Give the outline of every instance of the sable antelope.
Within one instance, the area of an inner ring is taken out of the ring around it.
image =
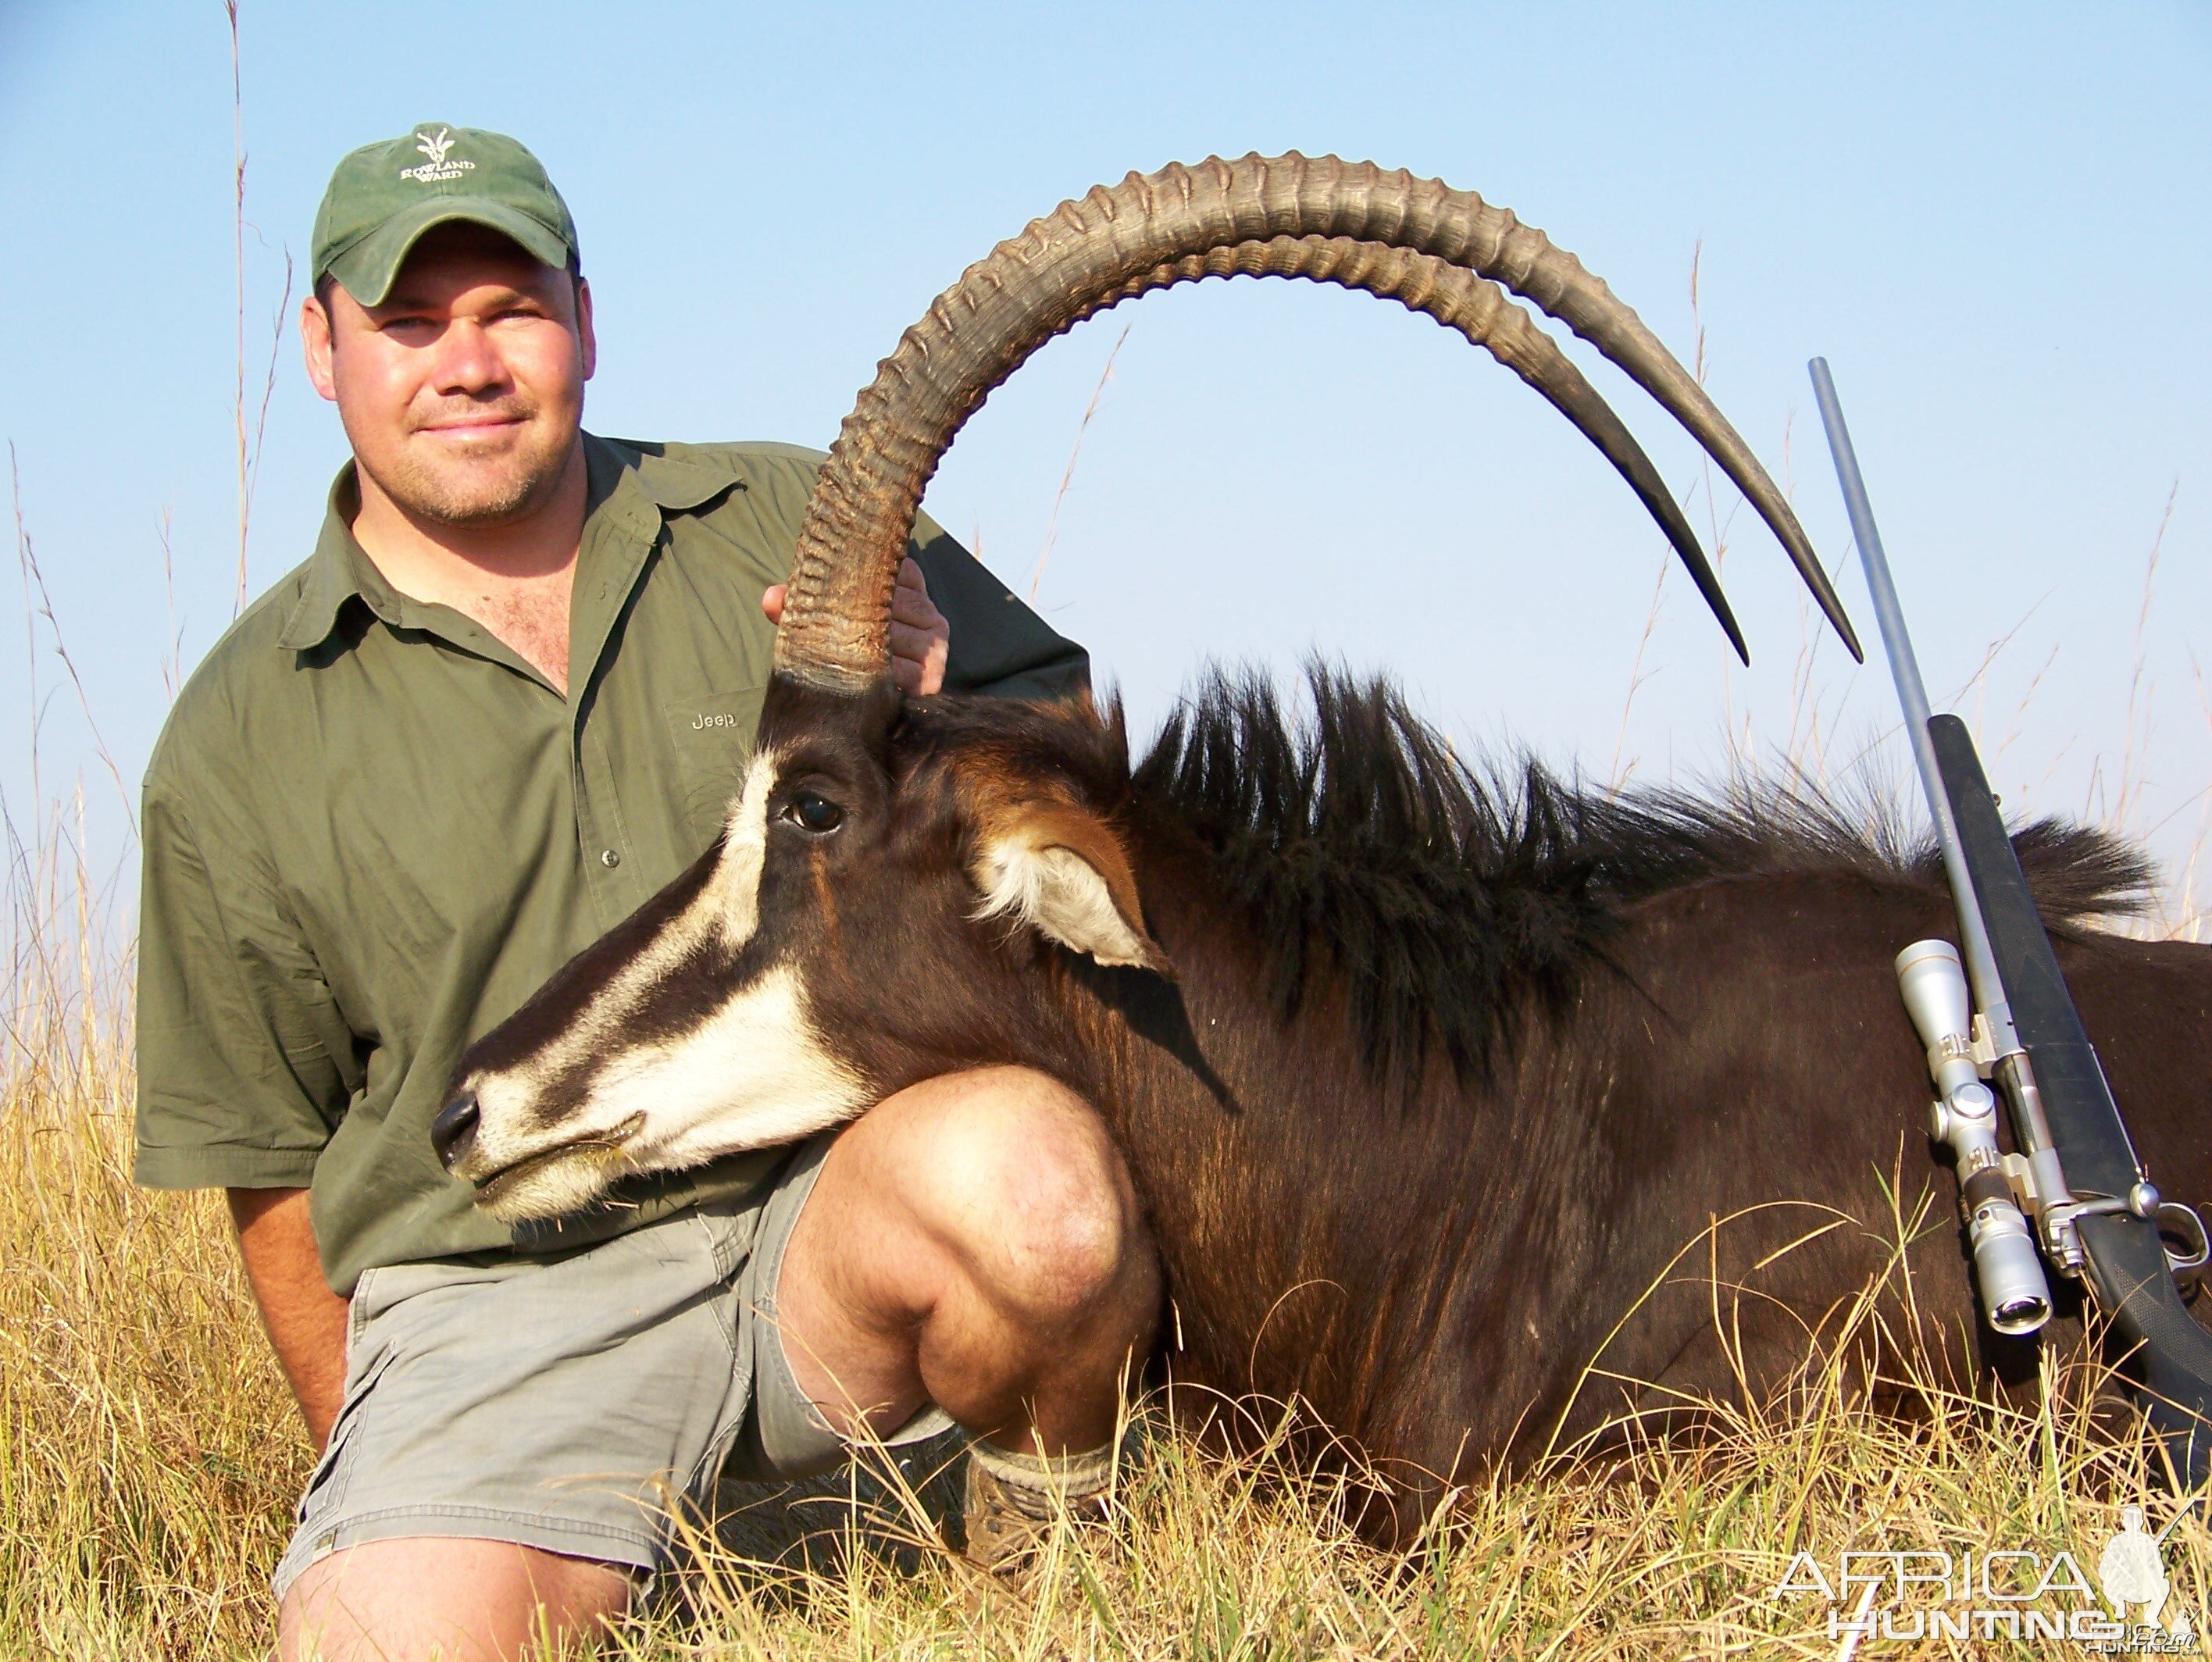
[[[898,696],[886,676],[885,627],[896,567],[925,485],[963,422],[1039,344],[1121,299],[1209,275],[1296,275],[1392,296],[1486,346],[1577,423],[1646,502],[1741,652],[1742,641],[1692,533],[1635,440],[1504,287],[1573,327],[1669,409],[1747,494],[1848,641],[1849,628],[1787,503],[1698,385],[1599,279],[1513,215],[1431,180],[1295,155],[1166,168],[1066,204],[969,270],[908,334],[843,425],[802,531],[754,761],[717,841],[683,877],[569,966],[465,1056],[437,1135],[442,1157],[501,1217],[550,1217],[595,1202],[623,1177],[790,1140],[855,1115],[891,1090],[951,1069],[1014,1062],[1060,1077],[1097,1107],[1127,1152],[1176,1302],[1179,1380],[1306,1401],[1328,1428],[1408,1476],[1400,1518],[1468,1460],[1521,1453],[1618,1406],[1576,1386],[1590,1361],[1665,1396],[1759,1387],[1803,1356],[1805,1329],[1883,1265],[1887,1182],[1921,1183],[1929,1083],[1890,969],[1899,947],[1950,926],[1935,872],[1812,806],[1603,798],[1544,775],[1465,767],[1389,693],[1317,675],[1304,727],[1256,687],[1213,681],[1133,767],[1117,711]],[[2080,926],[2142,883],[2133,858],[2090,833],[2038,826],[2021,843],[2139,1144],[2170,1196],[2212,1195],[2192,1059],[2212,1040],[2212,951],[2107,937]],[[1954,1346],[1976,1329],[1954,1233],[1937,1228],[1913,1246],[1920,1309]],[[1712,1219],[1736,1216],[1686,1275],[1620,1320]],[[1713,1280],[1756,1286],[1724,1345],[1713,1321]]]

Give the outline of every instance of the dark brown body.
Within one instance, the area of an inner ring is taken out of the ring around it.
[[[1456,1069],[1432,1031],[1416,1077],[1377,1065],[1350,989],[1390,932],[1348,953],[1310,949],[1294,1010],[1281,998],[1283,923],[1267,928],[1269,864],[1304,862],[1322,869],[1301,890],[1323,937],[1328,891],[1375,852],[1327,813],[1232,871],[1221,826],[1150,763],[1130,786],[1102,782],[1154,937],[1176,975],[1098,966],[1030,937],[945,922],[928,953],[958,992],[887,1002],[880,986],[817,981],[823,1028],[849,1038],[885,1084],[974,1061],[1018,1060],[1067,1079],[1109,1119],[1145,1198],[1176,1309],[1166,1325],[1172,1376],[1208,1395],[1302,1402],[1329,1429],[1404,1480],[1414,1505],[1439,1477],[1569,1441],[1635,1404],[1740,1396],[1736,1360],[1754,1392],[1785,1380],[1858,1291],[1881,1276],[1906,1225],[1911,1295],[1938,1358],[1963,1385],[1982,1370],[2032,1372],[2032,1344],[1990,1335],[1974,1307],[1952,1174],[1926,1131],[1931,1087],[1891,966],[1902,946],[1956,929],[1932,858],[1899,859],[1810,810],[1761,826],[1739,809],[1697,810],[1671,831],[1690,853],[1626,856],[1637,874],[1576,883],[1537,868],[1581,845],[1634,843],[1639,826],[1557,831],[1541,858],[1492,853],[1490,873],[1445,879],[1538,897],[1492,926],[1510,936],[1489,1065]],[[2212,1201],[2212,1092],[2197,1063],[2212,1046],[2212,947],[2136,940],[2063,923],[2130,885],[2127,858],[2091,834],[2043,829],[2022,844],[2077,998],[2147,1164],[2170,1198]],[[1404,783],[1455,775],[1457,764],[1411,725],[1361,726],[1355,715],[1331,743],[1347,755],[1306,771],[1358,793],[1387,841],[1417,838],[1420,812],[1393,826],[1392,780],[1345,780],[1352,763],[1404,743]],[[1264,713],[1235,719],[1234,765],[1265,767]],[[1445,961],[1407,972],[1438,1008],[1468,998]],[[1565,988],[1511,975],[1513,959],[1565,959]],[[1883,1317],[1899,1331],[1905,1278],[1892,1275]],[[899,790],[912,803],[933,764],[921,762]],[[1716,1308],[1742,1351],[1733,1360],[1717,1340]],[[945,758],[974,748],[947,736],[927,748]],[[1322,681],[1323,699],[1372,698]]]
[[[1190,1035],[1223,1088],[1218,1095],[1167,1048],[1133,1034],[1119,1039],[1125,1074],[1095,1081],[1146,1197],[1181,1317],[1176,1376],[1232,1395],[1302,1396],[1322,1421],[1408,1481],[1546,1446],[1593,1360],[1605,1374],[1582,1385],[1564,1440],[1637,1403],[1740,1395],[1727,1329],[1753,1390],[1778,1382],[1808,1356],[1808,1331],[1883,1271],[1898,1236],[1890,1192],[1911,1211],[1933,1196],[1909,1261],[1918,1312],[1964,1380],[1981,1360],[2016,1372],[2027,1344],[1989,1336],[1974,1310],[1950,1174],[1938,1165],[1925,1130],[1929,1087],[1889,965],[1903,943],[1952,931],[1941,896],[1845,873],[1713,880],[1642,902],[1569,1022],[1532,1019],[1521,1055],[1490,1088],[1459,1090],[1442,1077],[1403,1111],[1374,1101],[1321,1010],[1285,1045],[1263,1020],[1230,932],[1203,915],[1157,917],[1158,936],[1179,966]],[[2212,1038],[2212,948],[2102,937],[2062,947],[2062,959],[2144,1158],[2172,1198],[2212,1199],[2207,1087],[2195,1063]],[[1752,1266],[1841,1213],[1852,1220],[1755,1271]]]
[[[1940,1363],[1964,1385],[1986,1366],[2017,1374],[2031,1353],[1986,1336],[1973,1307],[1952,1180],[1927,1136],[1930,1084],[1891,967],[1900,948],[1954,926],[1931,858],[1900,856],[1819,803],[1609,798],[1545,777],[1468,770],[1389,693],[1318,676],[1310,725],[1287,723],[1262,689],[1215,682],[1133,774],[1119,724],[1084,705],[1018,707],[977,699],[878,705],[869,724],[832,724],[789,687],[770,694],[754,930],[725,947],[708,931],[675,957],[655,945],[728,878],[738,855],[720,847],[472,1049],[464,1076],[520,1079],[580,1028],[677,1047],[779,974],[803,986],[807,1039],[871,1100],[961,1067],[1015,1063],[1060,1077],[1107,1119],[1136,1178],[1176,1309],[1162,1327],[1171,1377],[1210,1399],[1292,1399],[1402,1486],[1369,1522],[1384,1534],[1423,1515],[1437,1485],[1490,1462],[1522,1459],[1638,1408],[1764,1392],[1786,1380],[1910,1235],[1909,1295]],[[2212,1046],[2212,948],[2122,939],[2076,922],[2119,906],[2143,876],[2133,858],[2096,834],[2041,826],[2017,843],[2141,1154],[2170,1198],[2212,1200],[2204,1056]],[[1048,846],[1079,853],[1139,942],[1121,968],[1067,948],[1037,916],[978,915],[993,847]],[[570,1053],[529,1109],[543,1139],[592,1124],[601,1075],[624,1065],[621,1045]],[[744,1147],[748,1103],[696,1107]],[[1893,1332],[1906,1318],[1905,1277],[1890,1276],[1883,1315]],[[810,833],[793,804],[837,808],[835,830]]]

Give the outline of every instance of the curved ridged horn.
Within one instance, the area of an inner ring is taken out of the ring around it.
[[[884,676],[890,591],[924,489],[963,422],[1037,347],[1098,310],[1152,288],[1212,275],[1212,258],[1229,275],[1249,258],[1264,275],[1308,276],[1328,267],[1328,281],[1445,304],[1440,266],[1495,280],[1567,324],[1666,406],[1736,482],[1773,530],[1855,657],[1859,646],[1792,512],[1747,446],[1691,377],[1638,318],[1572,256],[1480,197],[1400,172],[1295,155],[1170,167],[1065,203],[968,269],[907,333],[848,416],[818,479],[801,529],[775,657],[779,672],[823,688],[854,691]],[[1679,549],[1687,530],[1650,467],[1585,382],[1558,374],[1564,358],[1519,308],[1467,287],[1448,320],[1536,384],[1629,477]],[[1691,567],[1704,590],[1711,579],[1701,553]],[[1425,258],[1393,262],[1392,251]],[[1372,257],[1345,245],[1375,245]]]

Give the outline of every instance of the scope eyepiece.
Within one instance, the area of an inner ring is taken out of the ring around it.
[[[2018,1207],[2008,1199],[1988,1201],[1977,1209],[1969,1224],[1969,1238],[1986,1317],[1992,1329],[2002,1334],[2016,1337],[2038,1331],[2051,1314],[2051,1297],[2031,1230]]]
[[[1941,1095],[1930,1111],[1930,1133],[1954,1150],[1977,1283],[1989,1323],[1999,1333],[2015,1336],[2036,1331],[2051,1313],[2051,1297],[2033,1230],[2013,1198],[1996,1134],[1996,1099],[1972,1060],[1972,1003],[1959,954],[1948,942],[1927,939],[1908,947],[1895,958],[1901,996],[1925,1046],[1929,1072]]]

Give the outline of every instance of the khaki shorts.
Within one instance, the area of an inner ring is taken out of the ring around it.
[[[299,1504],[294,1537],[272,1579],[277,1598],[317,1559],[366,1542],[404,1537],[460,1537],[507,1541],[655,1573],[672,1562],[667,1490],[708,1511],[717,1477],[761,1479],[806,1476],[837,1465],[848,1450],[793,1380],[775,1318],[775,1293],[785,1249],[831,1138],[806,1142],[761,1192],[678,1214],[567,1256],[483,1263],[447,1260],[375,1268],[361,1278],[350,1306],[344,1400],[327,1447]],[[885,1442],[900,1446],[942,1433],[951,1420],[931,1404]]]

